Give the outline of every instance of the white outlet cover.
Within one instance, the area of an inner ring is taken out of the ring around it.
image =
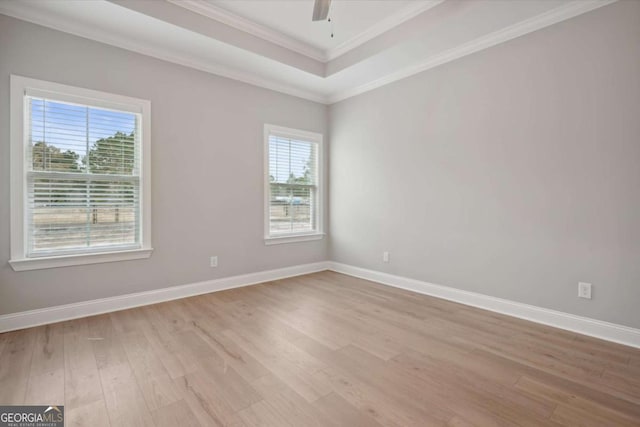
[[[579,282],[579,289],[578,296],[582,298],[591,299],[592,297],[592,284],[583,282]]]

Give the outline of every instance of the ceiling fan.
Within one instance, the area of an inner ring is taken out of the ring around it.
[[[315,0],[312,18],[312,21],[317,21],[326,20],[330,9],[331,0]]]

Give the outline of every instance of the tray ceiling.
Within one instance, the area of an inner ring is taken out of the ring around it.
[[[311,23],[311,0],[62,0],[0,0],[0,13],[226,77],[324,103],[332,103],[358,94],[606,5],[615,0],[426,0],[368,1],[334,0],[331,13],[335,20],[333,40],[328,22]]]

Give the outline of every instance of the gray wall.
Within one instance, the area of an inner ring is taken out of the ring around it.
[[[327,240],[266,247],[263,242],[263,123],[269,123],[327,134],[327,107],[322,105],[190,69],[41,27],[0,15],[0,314],[149,290],[227,276],[325,260],[327,256]],[[152,103],[152,220],[154,252],[151,259],[14,273],[9,264],[9,76],[13,74],[147,99]],[[216,270],[209,267],[209,255],[219,255],[219,266]]]
[[[48,29],[0,15],[0,314],[111,296],[327,259],[342,262],[640,328],[640,185],[640,2],[622,1],[332,106],[329,115],[325,106],[218,77]],[[152,101],[153,254],[151,259],[15,273],[9,265],[9,77],[11,73],[148,99]],[[324,241],[265,247],[262,240],[262,127],[264,122],[326,133],[330,122],[330,249]],[[577,281],[594,283],[594,300],[577,299]],[[218,269],[207,267],[210,254],[221,257]],[[391,263],[381,263],[383,250],[391,251]]]
[[[640,1],[622,1],[461,59],[330,107],[331,161],[331,259],[345,263],[640,328],[640,80]],[[577,282],[593,282],[593,300],[577,298]],[[382,263],[382,251],[391,251],[391,263]]]

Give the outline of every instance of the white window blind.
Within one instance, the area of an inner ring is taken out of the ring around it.
[[[284,132],[269,130],[267,134],[268,164],[267,230],[267,237],[295,236],[320,232],[319,227],[319,209],[320,205],[319,188],[319,141],[314,138],[307,138],[288,135]]]
[[[67,102],[26,93],[25,97],[26,139],[27,150],[25,169],[26,174],[25,249],[27,257],[33,257],[91,252],[133,249],[141,248],[141,210],[140,195],[141,173],[141,114]]]

